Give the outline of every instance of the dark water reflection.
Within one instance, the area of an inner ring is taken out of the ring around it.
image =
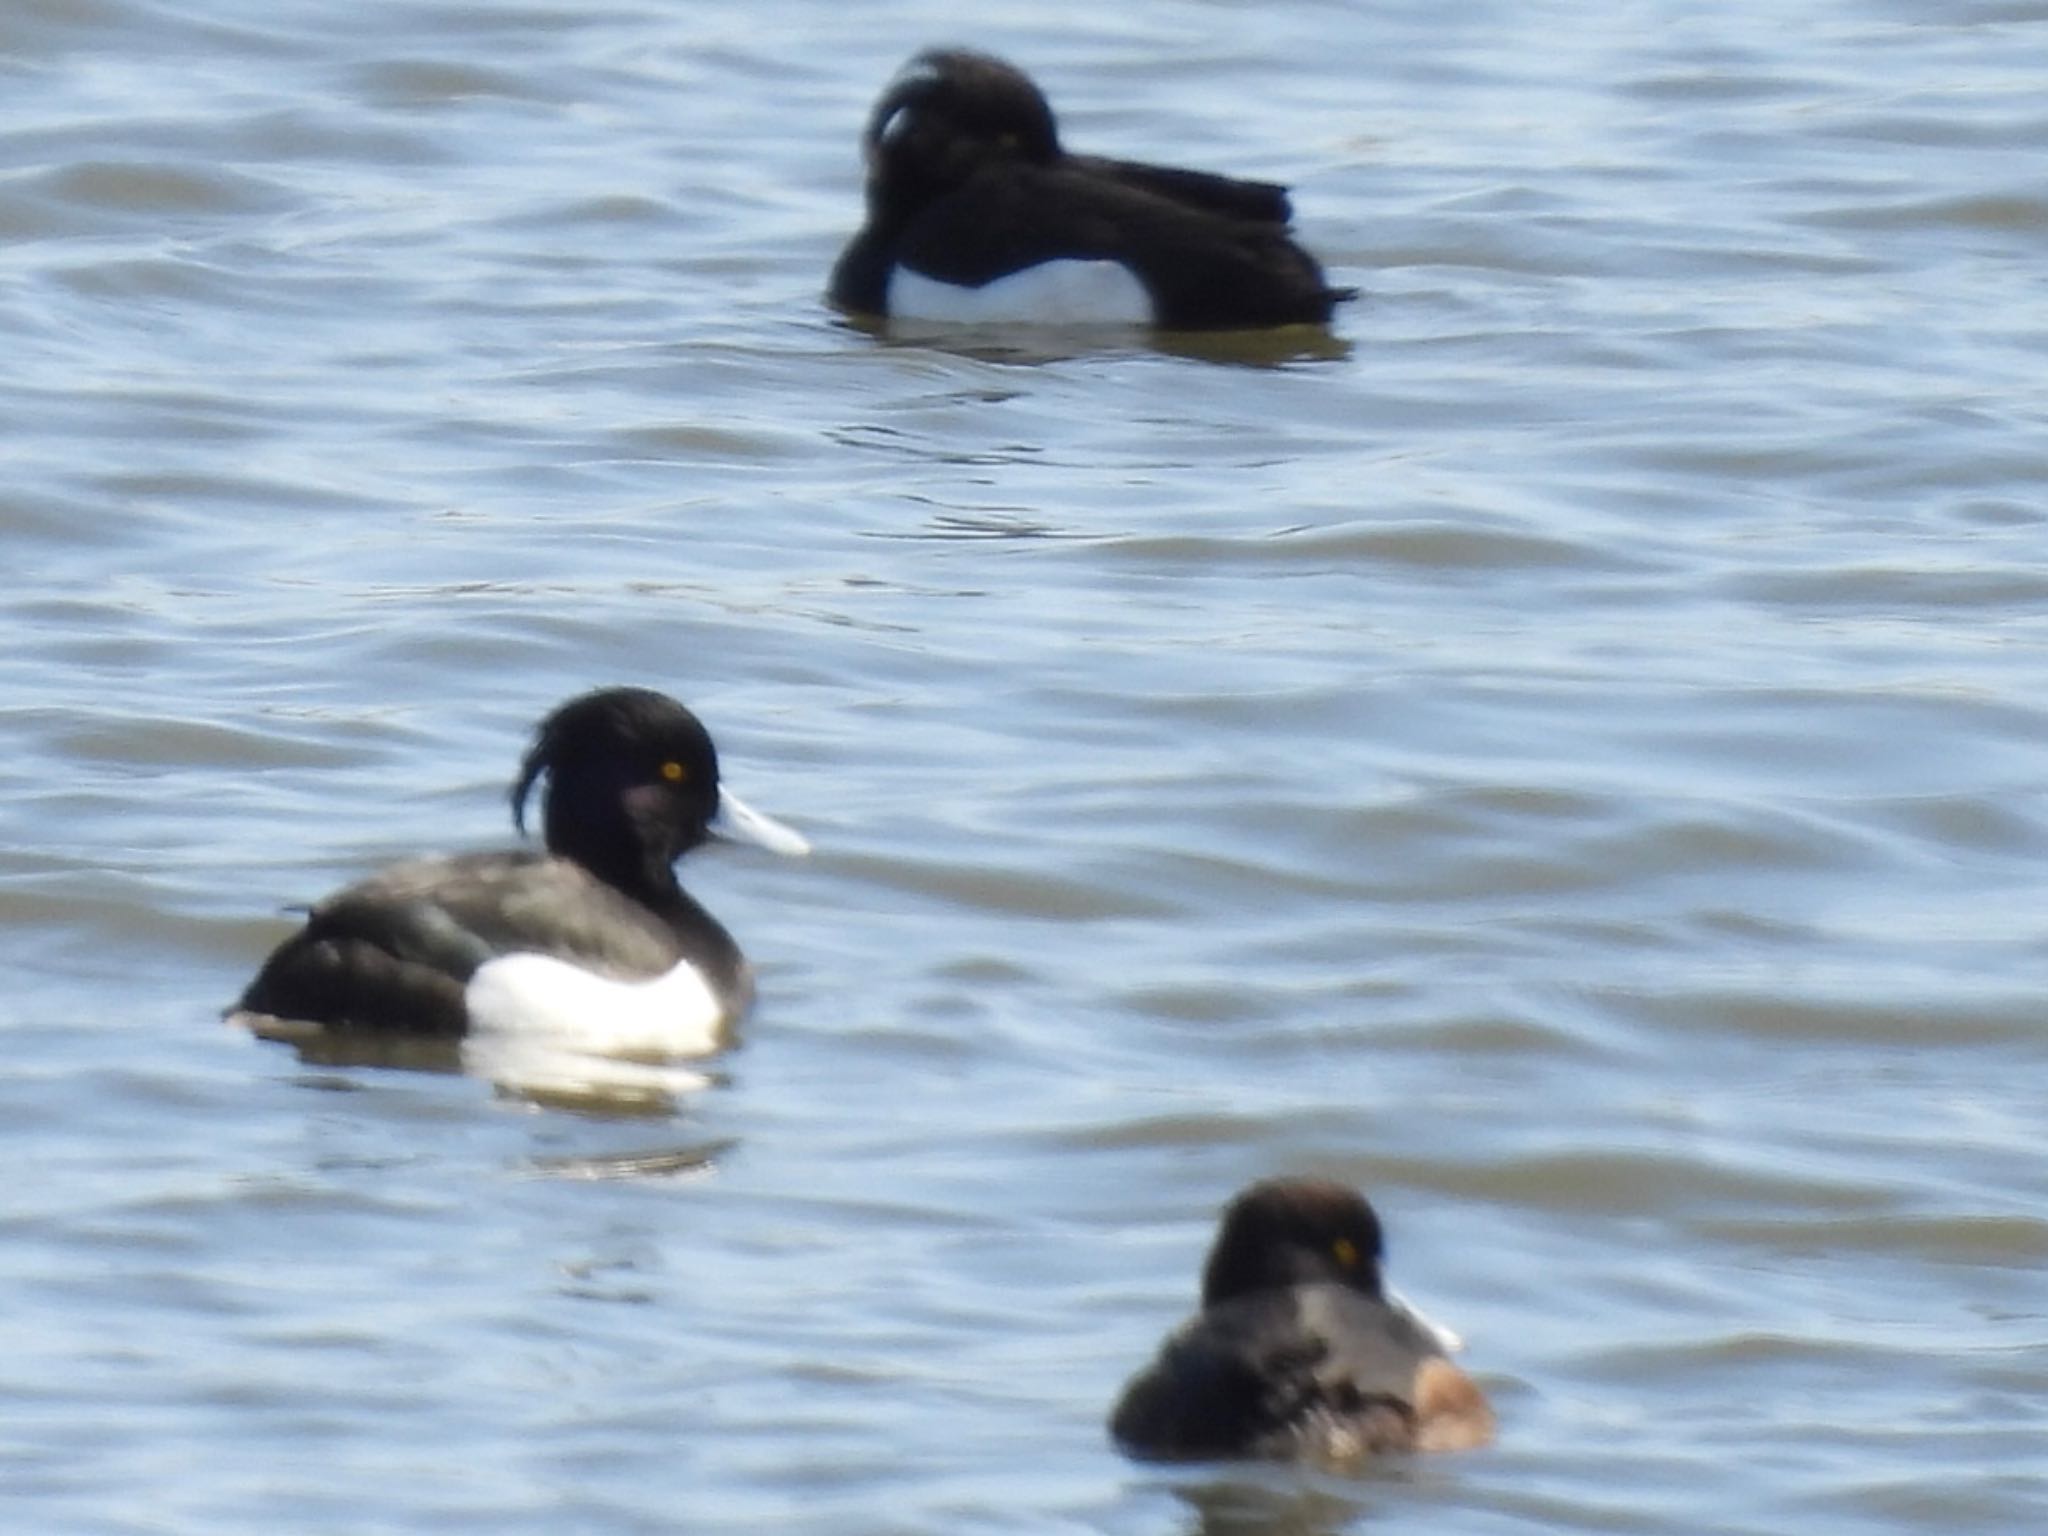
[[[1372,1506],[1354,1493],[1339,1494],[1323,1488],[1306,1488],[1276,1478],[1265,1482],[1222,1480],[1175,1485],[1172,1492],[1187,1504],[1191,1517],[1184,1528],[1189,1536],[1324,1536],[1365,1523]]]

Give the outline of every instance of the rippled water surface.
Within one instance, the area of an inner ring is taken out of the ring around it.
[[[2048,1509],[2048,1162],[2041,1154],[2048,757],[2048,6],[1210,5],[1014,6],[965,37],[1035,71],[1079,146],[1292,180],[1304,239],[1363,293],[1328,348],[1216,358],[1123,336],[936,347],[849,328],[821,304],[823,274],[858,217],[857,127],[899,61],[967,24],[952,6],[20,2],[0,11],[0,623],[0,965],[6,974],[0,1448],[9,1529],[45,1532],[1699,1532],[2030,1531]],[[548,1107],[463,1075],[302,1059],[216,1022],[299,903],[399,852],[506,840],[503,794],[533,720],[568,693],[611,680],[667,687],[708,718],[736,787],[813,838],[807,863],[709,850],[688,873],[757,959],[762,1001],[704,1089],[669,1106]],[[1293,1170],[1354,1179],[1381,1205],[1402,1286],[1459,1328],[1503,1419],[1497,1448],[1335,1478],[1129,1465],[1099,1427],[1116,1387],[1188,1305],[1217,1205],[1250,1178]]]

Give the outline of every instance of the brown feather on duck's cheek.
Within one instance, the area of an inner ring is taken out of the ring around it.
[[[1496,1419],[1483,1393],[1462,1370],[1441,1356],[1426,1359],[1417,1370],[1414,1380],[1414,1401],[1418,1428],[1416,1448],[1425,1451],[1453,1451],[1477,1448],[1492,1442]]]

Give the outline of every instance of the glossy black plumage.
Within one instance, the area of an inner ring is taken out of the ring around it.
[[[1339,1464],[1378,1452],[1465,1448],[1490,1439],[1493,1417],[1478,1389],[1449,1360],[1435,1336],[1407,1309],[1390,1303],[1381,1288],[1381,1229],[1368,1203],[1348,1187],[1320,1180],[1276,1180],[1252,1186],[1229,1206],[1206,1267],[1200,1312],[1167,1338],[1155,1360],[1129,1382],[1111,1417],[1111,1434],[1132,1455],[1163,1460],[1252,1458]]]
[[[338,1029],[455,1037],[468,1027],[464,988],[480,965],[506,953],[533,953],[569,960],[602,976],[633,981],[659,975],[686,961],[697,967],[730,1016],[743,1009],[752,991],[749,970],[732,936],[678,885],[674,861],[707,838],[722,806],[716,750],[702,725],[683,705],[648,689],[612,688],[573,698],[541,723],[512,792],[513,819],[522,826],[525,801],[545,775],[543,825],[547,852],[515,851],[422,859],[398,864],[338,892],[312,908],[304,927],[274,951],[232,1012],[261,1030],[267,1020]]]
[[[887,315],[890,280],[897,267],[970,289],[1044,262],[1072,258],[1118,262],[1136,275],[1152,299],[1154,324],[1178,330],[1258,328],[1325,321],[1354,290],[1328,286],[1320,266],[1288,236],[1289,202],[1284,187],[1209,173],[1064,152],[1049,105],[1030,79],[1004,61],[971,51],[946,49],[920,53],[885,91],[863,136],[868,159],[867,222],[839,258],[828,289],[834,303],[855,314]]]

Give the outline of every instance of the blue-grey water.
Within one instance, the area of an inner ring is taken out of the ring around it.
[[[1312,1532],[2019,1533],[2048,1519],[2048,1043],[2048,5],[2017,0],[1812,5],[1024,4],[977,22],[954,6],[15,0],[0,10],[0,1029],[0,1504],[8,1530],[60,1533]],[[808,862],[708,850],[687,873],[757,960],[762,1000],[700,1093],[565,1108],[474,1077],[303,1059],[217,1022],[298,903],[401,853],[508,840],[503,791],[539,713],[606,681],[664,686],[706,716],[735,788],[815,841]],[[1079,345],[943,347],[873,338],[823,307],[824,272],[860,214],[856,132],[881,83],[919,45],[958,39],[1008,54],[1041,78],[1078,146],[1292,180],[1303,239],[1362,294],[1324,355],[1217,360],[1118,336]],[[1503,1422],[1497,1448],[1338,1478],[1129,1465],[1099,1427],[1118,1385],[1188,1306],[1217,1205],[1247,1180],[1283,1171],[1351,1178],[1381,1205],[1401,1286],[1461,1332]]]

